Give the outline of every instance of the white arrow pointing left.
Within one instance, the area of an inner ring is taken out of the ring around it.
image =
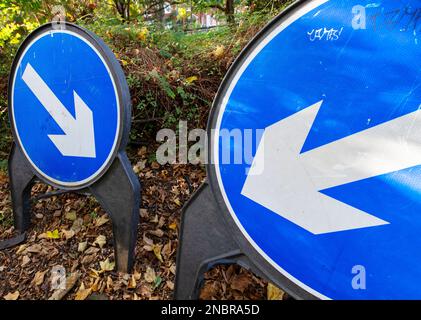
[[[36,97],[63,131],[65,135],[48,135],[48,136],[63,156],[75,157],[96,158],[95,139],[93,117],[92,111],[88,107],[75,91],[73,91],[75,111],[75,117],[69,112],[32,66],[28,63],[24,71],[22,78]]]
[[[321,101],[267,128],[265,132],[246,181],[242,190],[243,195],[314,234],[320,234],[378,226],[389,224],[383,220],[321,193],[320,191],[369,178],[390,173],[421,165],[421,109],[408,114],[304,153],[301,151],[323,102]]]

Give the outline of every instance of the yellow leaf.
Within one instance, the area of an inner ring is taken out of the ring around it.
[[[60,237],[58,229],[55,229],[55,230],[51,232],[52,231],[47,231],[46,234],[47,238],[50,239],[60,239]]]
[[[110,271],[114,270],[115,264],[115,262],[110,262],[108,258],[104,261],[100,262],[101,271]]]
[[[103,248],[103,247],[106,243],[106,237],[103,235],[99,235],[93,243],[93,245],[97,245],[101,248]]]
[[[191,84],[199,79],[198,78],[197,76],[190,76],[192,77],[188,77],[186,80],[186,82],[189,84]]]
[[[186,18],[187,14],[187,10],[184,8],[178,8],[178,14],[177,18],[179,19],[183,19]]]
[[[14,293],[9,293],[3,297],[6,300],[16,300],[18,299],[20,294],[19,291],[15,291]]]
[[[149,33],[148,29],[145,27],[143,27],[139,32],[137,35],[137,37],[140,41],[144,41],[146,40]]]
[[[27,246],[25,243],[24,245],[20,245],[17,251],[16,250],[16,254],[20,254],[24,252],[26,250]]]
[[[225,48],[222,44],[221,46],[217,46],[217,48],[213,51],[213,55],[215,58],[219,58],[222,57],[225,51]]]
[[[177,224],[178,223],[174,222],[170,224],[169,227],[171,230],[176,230],[177,228]]]
[[[89,288],[90,289],[86,289],[83,283],[83,281],[75,296],[75,300],[84,300],[90,295],[92,290]]]
[[[163,259],[161,253],[161,247],[163,246],[159,245],[153,245],[153,251],[155,255],[161,263],[162,261],[163,263]]]
[[[128,285],[128,289],[135,289],[137,285],[136,279],[135,278],[133,274],[129,280]]]
[[[267,299],[270,300],[282,300],[284,295],[284,292],[280,289],[273,285],[274,284],[269,283],[267,289]]]

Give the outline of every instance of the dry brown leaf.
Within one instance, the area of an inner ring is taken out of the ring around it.
[[[89,248],[85,251],[86,256],[87,255],[89,255],[98,253],[100,249],[99,249],[95,247],[91,247]]]
[[[161,229],[157,229],[153,231],[149,231],[149,233],[153,235],[161,238],[162,236],[163,238],[164,233]]]
[[[19,291],[15,291],[14,293],[10,293],[6,294],[3,298],[6,300],[11,300],[9,301],[16,300],[18,299],[20,294]]]
[[[75,236],[75,231],[71,229],[69,230],[63,230],[61,231],[62,235],[63,238],[63,235],[66,240],[70,240],[71,238]]]
[[[166,280],[166,286],[167,286],[169,290],[174,290],[174,283],[173,282],[168,280],[167,282]]]
[[[49,270],[42,271],[40,271],[36,272],[36,273],[32,281],[32,282],[34,285],[39,286],[43,284],[45,275],[48,271]]]
[[[95,221],[95,226],[98,227],[99,227],[105,224],[109,221],[108,217],[109,216],[105,214],[100,217],[98,217]]]
[[[267,299],[270,300],[283,300],[284,294],[285,294],[282,290],[270,283],[268,283],[267,290]]]
[[[78,252],[79,252],[83,253],[86,249],[87,247],[87,243],[88,245],[87,241],[83,242],[82,242],[78,244]]]
[[[232,289],[240,291],[242,293],[244,292],[251,283],[251,279],[249,275],[245,274],[241,274],[233,277],[230,284]]]
[[[39,253],[43,250],[42,249],[41,245],[37,244],[35,244],[31,246],[27,248],[26,248],[25,252],[32,253]]]
[[[101,248],[103,248],[103,247],[106,243],[106,237],[103,235],[99,235],[93,243],[93,245],[97,245]]]
[[[30,261],[31,263],[31,258],[30,260],[29,256],[25,255],[24,257],[23,255],[22,262],[21,266],[23,267],[29,263]]]

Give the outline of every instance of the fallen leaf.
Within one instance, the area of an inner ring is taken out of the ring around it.
[[[270,300],[282,300],[284,296],[285,293],[282,290],[270,283],[268,283],[267,290],[267,299]]]
[[[90,255],[95,254],[99,252],[99,249],[95,247],[91,247],[85,251],[86,256],[87,255]]]
[[[170,224],[169,227],[171,230],[176,230],[177,228],[177,224],[178,223],[174,222]]]
[[[230,284],[232,289],[240,291],[242,293],[244,292],[251,283],[251,281],[250,277],[246,274],[239,274],[241,275],[234,276],[232,280],[231,279],[231,284]]]
[[[149,283],[153,283],[156,277],[156,273],[155,273],[154,269],[148,266],[144,275],[144,277],[145,281]]]
[[[16,254],[20,254],[24,252],[26,250],[27,246],[28,245],[24,244],[22,246],[21,244],[16,252]]]
[[[55,291],[54,292],[50,297],[48,300],[60,300],[74,287],[80,276],[80,272],[76,272],[71,274],[66,278],[66,287],[63,289],[59,289]]]
[[[176,198],[173,200],[176,205],[178,206],[182,206],[182,205],[181,201],[177,198]]]
[[[32,281],[33,284],[37,286],[40,286],[44,281],[45,274],[46,274],[48,270],[44,270],[46,271],[38,271],[35,275]]]
[[[73,223],[71,229],[72,230],[77,234],[82,230],[83,226],[84,223],[82,218],[77,218]]]
[[[84,242],[82,242],[78,244],[78,252],[84,253],[83,252],[86,250],[88,242],[86,241]]]
[[[189,84],[191,84],[199,79],[198,78],[197,76],[190,76],[192,77],[188,77],[186,80],[186,82]]]
[[[93,245],[97,245],[101,248],[103,248],[103,247],[106,243],[106,237],[103,235],[99,235],[93,243]]]
[[[105,214],[100,217],[98,217],[95,221],[95,226],[98,227],[99,227],[105,224],[109,221],[108,216]]]
[[[29,256],[25,255],[24,257],[23,255],[22,262],[21,266],[23,267],[29,263],[30,261],[31,263],[31,258],[30,260]]]
[[[218,46],[217,47],[212,53],[215,58],[219,58],[222,57],[225,51],[225,47],[222,45]]]
[[[9,301],[16,300],[18,299],[20,294],[19,291],[15,291],[14,293],[9,293],[3,297],[6,300],[11,300]]]
[[[88,255],[84,256],[81,262],[82,264],[87,265],[91,264],[96,258],[94,254],[90,255]]]
[[[78,218],[77,217],[76,211],[72,210],[74,211],[70,211],[65,214],[65,219],[72,221],[74,221]]]
[[[174,290],[174,284],[173,282],[168,280],[167,282],[166,280],[166,285],[169,290]]]
[[[53,230],[55,231],[47,231],[46,234],[47,238],[50,239],[60,239],[60,237],[58,229]]]
[[[160,229],[156,229],[158,230],[149,231],[149,233],[153,235],[161,238],[162,236],[163,238],[164,232]]]
[[[42,251],[42,247],[38,244],[35,244],[31,246],[27,248],[26,248],[25,252],[30,253],[40,253]]]
[[[129,280],[128,283],[128,289],[135,289],[137,285],[136,279],[135,279],[134,275],[132,275]]]
[[[90,295],[92,291],[91,288],[86,289],[83,282],[82,283],[77,292],[75,296],[75,300],[84,300]]]
[[[75,231],[71,229],[69,230],[63,230],[61,231],[62,235],[63,236],[64,236],[66,240],[68,240],[75,236]]]
[[[158,260],[163,263],[164,262],[161,254],[161,250],[162,246],[160,245],[153,245],[153,251]]]
[[[136,281],[137,279],[137,281],[141,279],[141,273],[136,271],[135,271],[133,275],[135,279]]]
[[[115,262],[110,262],[108,258],[104,261],[100,262],[101,271],[110,271],[114,270],[115,264]]]
[[[154,284],[153,288],[154,290],[158,288],[162,282],[162,278],[159,276],[157,276],[154,280]]]

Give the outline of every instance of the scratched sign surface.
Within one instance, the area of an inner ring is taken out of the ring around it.
[[[215,135],[219,138],[221,130],[265,130],[252,148],[253,160],[250,164],[244,155],[243,164],[225,164],[222,156],[228,151],[234,157],[237,140],[220,138],[214,143],[212,153],[218,186],[232,218],[248,241],[276,270],[309,292],[321,298],[356,299],[421,298],[421,149],[421,0],[395,1],[318,0],[305,2],[279,21],[276,26],[260,36],[260,40],[241,62],[227,88],[223,90],[215,123]]]

